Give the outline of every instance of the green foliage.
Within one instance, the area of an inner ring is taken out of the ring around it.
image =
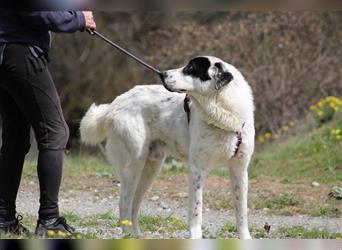
[[[323,98],[316,104],[311,106],[310,109],[312,112],[315,118],[318,125],[321,125],[325,123],[330,122],[333,118],[336,112],[340,110],[342,106],[342,101],[340,98],[333,96],[329,96],[325,98]]]
[[[318,205],[320,206],[315,206],[310,209],[309,211],[309,215],[312,216],[318,217],[321,216],[331,217],[340,218],[342,214],[341,211],[341,209],[336,207],[330,206],[326,206]]]
[[[285,228],[284,227],[279,229],[280,234],[281,233],[285,235],[284,236],[288,238],[305,239],[341,239],[342,235],[341,233],[333,233],[327,230],[317,229],[318,228],[311,229],[307,229],[303,227],[299,227]]]
[[[267,195],[260,195],[256,197],[252,198],[251,202],[255,207],[257,209],[267,208],[275,210],[279,210],[284,208],[296,206],[300,204],[301,202],[297,196],[293,193],[283,193],[281,194],[274,194],[266,196]]]
[[[167,218],[160,216],[141,216],[139,217],[139,221],[141,226],[141,230],[144,231],[170,231],[183,230],[187,229],[187,225],[184,221],[177,217],[172,215],[173,216],[165,217]]]
[[[322,182],[330,182],[342,180],[342,171],[339,170],[342,165],[342,140],[337,138],[336,132],[342,131],[342,115],[339,111],[333,121],[317,129],[311,131],[307,129],[285,139],[274,141],[263,146],[255,152],[249,170],[251,178],[261,175],[269,176],[286,181],[294,182],[294,181],[307,178]]]

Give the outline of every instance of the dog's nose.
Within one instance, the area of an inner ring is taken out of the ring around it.
[[[163,83],[164,83],[165,78],[167,78],[168,74],[167,76],[167,72],[161,72],[159,75]]]

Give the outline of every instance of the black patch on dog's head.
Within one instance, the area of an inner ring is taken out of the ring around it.
[[[208,71],[211,65],[209,59],[205,57],[197,57],[193,59],[188,63],[188,64],[183,70],[183,74],[186,75],[199,78],[202,82],[203,81],[211,80],[210,75],[209,77]]]
[[[215,87],[217,90],[223,87],[228,84],[233,80],[233,76],[230,72],[226,71],[224,71],[222,64],[222,63],[217,62],[219,63],[215,63],[215,67],[216,66],[218,70],[217,79],[215,86]]]

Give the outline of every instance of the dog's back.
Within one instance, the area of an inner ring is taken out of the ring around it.
[[[125,140],[143,140],[138,143],[152,143],[153,140],[169,141],[170,137],[180,141],[168,143],[170,147],[171,154],[178,154],[172,150],[172,144],[186,144],[188,134],[186,114],[183,109],[184,94],[174,93],[169,93],[162,85],[140,85],[117,97],[111,104],[92,105],[83,118],[80,125],[81,140],[86,144],[95,145],[100,143],[113,134],[125,135]],[[112,132],[108,133],[109,129]]]

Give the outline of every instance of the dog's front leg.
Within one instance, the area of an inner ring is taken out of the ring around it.
[[[235,207],[236,223],[237,229],[240,239],[251,239],[251,236],[248,227],[247,203],[248,187],[248,176],[247,167],[243,167],[241,164],[237,164],[230,167],[230,176],[232,192]]]
[[[198,239],[202,238],[202,208],[203,204],[202,200],[203,190],[203,184],[204,174],[202,168],[196,162],[190,163],[189,176],[189,197],[188,212],[188,216],[190,232],[190,239]]]

